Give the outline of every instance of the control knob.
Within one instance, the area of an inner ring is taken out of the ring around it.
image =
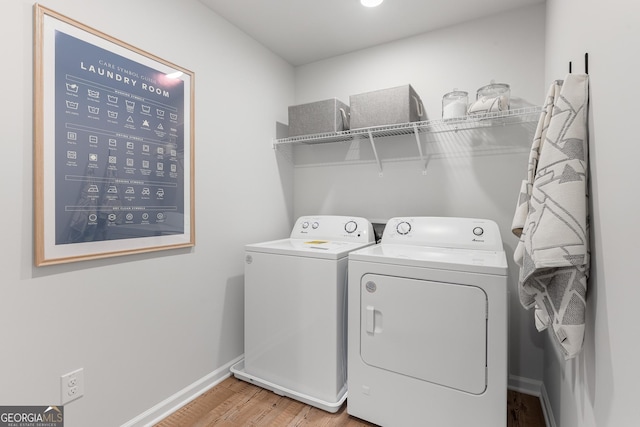
[[[473,230],[473,234],[477,236],[482,236],[484,232],[483,228],[481,227],[475,227]]]
[[[357,224],[355,221],[351,220],[346,223],[344,228],[347,233],[353,233],[357,228]]]
[[[398,224],[396,228],[398,234],[403,235],[407,235],[411,230],[411,226],[408,222],[404,221]]]
[[[309,227],[309,222],[306,221],[302,223],[302,228],[305,229]]]

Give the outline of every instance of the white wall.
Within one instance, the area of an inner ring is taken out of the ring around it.
[[[521,180],[525,177],[532,135],[519,128],[508,128],[487,132],[441,134],[442,143],[430,142],[425,147],[439,153],[430,160],[424,176],[415,140],[412,136],[379,142],[378,149],[383,158],[383,177],[378,177],[378,167],[372,159],[369,143],[333,144],[296,147],[294,159],[294,216],[313,213],[356,215],[384,221],[394,216],[425,215],[492,218],[499,224],[510,264],[510,374],[536,380],[542,380],[543,337],[532,326],[532,315],[520,306],[516,289],[517,270],[511,258],[517,241],[509,231]],[[303,103],[334,97],[349,103],[349,95],[411,83],[423,100],[430,119],[441,117],[441,96],[455,88],[468,91],[474,100],[476,89],[494,80],[511,84],[513,107],[541,104],[545,94],[544,66],[545,8],[543,4],[525,8],[299,67],[296,71],[296,103]]]
[[[640,57],[635,49],[626,49],[640,39],[640,29],[637,24],[638,3],[628,0],[615,0],[608,2],[573,0],[547,0],[546,64],[545,79],[548,84],[566,74],[569,61],[573,61],[574,72],[583,72],[584,53],[589,52],[590,102],[590,143],[592,263],[587,300],[587,327],[583,352],[574,360],[564,362],[549,340],[546,345],[544,375],[544,383],[550,399],[557,427],[613,427],[637,425],[640,414],[637,398],[638,380],[640,376],[640,343],[637,324],[637,303],[640,299],[637,269],[638,242],[640,234],[634,222],[640,215],[640,203],[634,188],[637,181],[637,159],[640,155],[640,147],[634,126],[637,114],[638,87],[635,74],[640,66]]]
[[[0,222],[3,226],[0,259],[0,405],[47,405],[60,403],[60,375],[82,367],[85,372],[85,396],[65,406],[66,426],[116,426],[128,421],[192,383],[206,376],[243,353],[243,245],[248,243],[287,235],[292,224],[292,171],[289,163],[282,162],[271,146],[276,120],[286,121],[286,107],[293,102],[293,68],[196,1],[160,0],[125,1],[45,0],[41,4],[195,72],[195,132],[196,246],[192,248],[40,268],[33,267],[32,138],[32,0],[11,0],[3,4],[0,31],[1,74],[3,85],[0,118],[3,139],[0,172]]]

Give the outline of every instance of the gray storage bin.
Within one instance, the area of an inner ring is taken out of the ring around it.
[[[426,120],[426,116],[424,110],[421,100],[411,85],[404,85],[402,86],[374,91],[350,96],[351,116],[350,120],[352,129],[412,122]]]
[[[331,99],[293,106],[289,106],[288,110],[289,124],[289,137],[314,134],[336,132],[349,130],[349,106],[345,104],[337,99]]]

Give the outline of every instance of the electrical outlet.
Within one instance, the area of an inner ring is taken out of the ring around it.
[[[84,394],[84,383],[83,368],[77,370],[61,376],[61,404],[63,405],[80,397]]]

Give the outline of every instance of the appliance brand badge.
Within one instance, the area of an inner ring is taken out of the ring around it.
[[[374,282],[370,281],[369,281],[365,284],[365,288],[369,293],[373,293],[376,292],[377,288],[377,286]]]

